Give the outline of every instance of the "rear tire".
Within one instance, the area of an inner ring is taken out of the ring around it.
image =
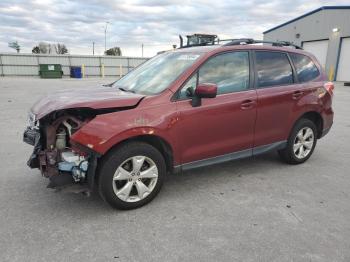
[[[283,161],[289,164],[300,164],[304,162],[309,159],[313,152],[317,142],[317,129],[315,124],[311,120],[303,118],[297,121],[293,128],[291,133],[288,139],[286,148],[278,151],[279,155]]]
[[[119,209],[132,209],[140,207],[150,202],[158,193],[163,183],[164,177],[166,173],[166,168],[165,161],[161,153],[155,148],[147,143],[139,142],[129,142],[118,147],[110,152],[102,161],[99,173],[99,193],[104,200],[113,207]]]

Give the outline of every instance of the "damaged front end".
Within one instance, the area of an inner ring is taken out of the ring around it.
[[[50,179],[49,188],[53,188],[60,189],[69,185],[76,185],[79,192],[88,192],[92,190],[94,183],[94,177],[98,155],[90,150],[86,149],[71,142],[70,137],[84,125],[95,117],[99,113],[92,109],[86,108],[80,109],[70,109],[55,111],[37,121],[34,114],[30,113],[29,118],[29,124],[24,133],[23,141],[35,147],[27,163],[30,168],[39,168],[43,176]]]

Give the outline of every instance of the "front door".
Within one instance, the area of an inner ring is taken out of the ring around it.
[[[245,51],[239,51],[220,54],[208,59],[192,77],[187,82],[182,88],[177,102],[177,109],[179,113],[179,120],[177,126],[178,140],[180,144],[182,160],[182,164],[188,163],[200,160],[210,159],[216,157],[213,161],[227,157],[226,155],[235,152],[244,156],[248,156],[252,154],[254,127],[256,116],[256,103],[257,98],[256,91],[251,88],[249,58],[249,52]],[[198,107],[192,107],[190,99],[186,90],[195,88],[198,83],[215,83],[218,87],[218,94],[216,98],[210,98],[202,99],[202,104]]]

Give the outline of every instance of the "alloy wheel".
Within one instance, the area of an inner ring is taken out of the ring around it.
[[[148,196],[154,189],[157,183],[158,177],[158,169],[155,163],[152,159],[145,156],[133,156],[124,161],[117,169],[114,174],[112,184],[113,182],[113,189],[116,196],[121,200],[127,202],[136,202],[140,201]]]
[[[309,127],[303,127],[297,134],[294,141],[293,148],[294,155],[299,159],[302,159],[308,156],[312,150],[314,144],[314,140],[315,138],[313,130]]]

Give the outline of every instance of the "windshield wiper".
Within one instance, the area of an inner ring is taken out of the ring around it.
[[[135,91],[126,89],[122,87],[118,87],[118,89],[122,91],[127,92],[135,93]]]

